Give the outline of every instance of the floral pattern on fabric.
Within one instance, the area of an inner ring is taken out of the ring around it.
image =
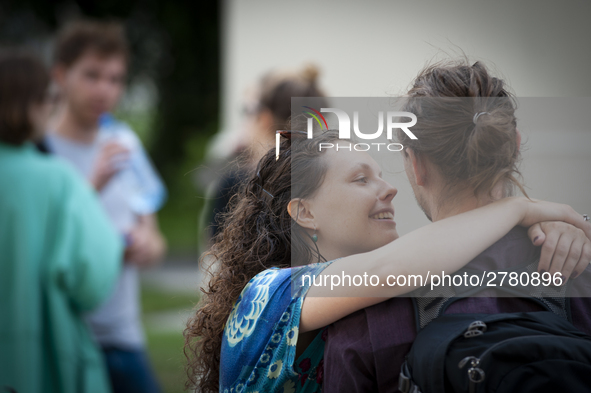
[[[230,346],[234,346],[253,332],[256,326],[257,321],[269,300],[269,284],[277,274],[277,270],[267,270],[258,275],[252,280],[247,285],[236,302],[228,319],[225,330],[225,335]]]
[[[296,360],[295,355],[298,336],[301,307],[309,285],[296,285],[311,280],[301,280],[304,275],[317,276],[333,261],[292,268],[282,269],[273,268],[263,271],[249,281],[234,306],[226,324],[222,344],[220,371],[220,393],[284,392],[288,393],[303,392],[322,392],[323,356],[326,330],[322,329],[300,357]]]

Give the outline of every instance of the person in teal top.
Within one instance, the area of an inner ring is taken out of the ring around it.
[[[12,391],[21,393],[48,392],[72,393],[91,392],[102,393],[111,391],[104,362],[82,318],[82,314],[97,307],[110,295],[119,273],[122,241],[111,226],[94,192],[78,174],[60,159],[39,153],[31,141],[44,129],[50,106],[47,98],[48,76],[42,64],[32,56],[20,52],[8,51],[0,55],[0,391]]]
[[[189,387],[208,393],[321,392],[323,387],[325,327],[350,313],[415,289],[418,284],[410,282],[405,286],[373,286],[356,282],[330,289],[332,277],[372,277],[370,282],[388,283],[389,277],[410,274],[425,277],[431,272],[455,272],[506,234],[516,225],[532,226],[541,221],[564,221],[583,230],[571,243],[580,251],[591,244],[591,226],[570,208],[557,204],[520,198],[507,198],[480,208],[428,225],[398,239],[392,201],[398,190],[382,179],[379,165],[368,153],[344,149],[318,149],[323,144],[348,145],[348,141],[338,139],[338,131],[326,131],[309,139],[297,131],[277,131],[288,138],[281,143],[278,154],[274,148],[266,154],[241,189],[224,221],[224,228],[202,262],[214,261],[213,273],[197,311],[189,321],[185,332]],[[552,258],[552,270],[569,274],[574,266],[566,266],[564,259]],[[575,269],[589,263],[582,257]],[[544,235],[531,230],[532,239]]]

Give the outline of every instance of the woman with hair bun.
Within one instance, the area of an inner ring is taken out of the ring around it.
[[[291,97],[318,97],[320,106],[328,106],[325,93],[319,86],[318,80],[319,70],[314,64],[308,64],[297,70],[271,70],[262,77],[252,93],[249,101],[245,102],[243,110],[244,120],[244,128],[241,134],[238,150],[235,155],[240,157],[235,167],[231,168],[221,180],[218,189],[213,208],[213,220],[211,224],[213,237],[220,232],[219,221],[215,218],[220,213],[225,212],[231,198],[237,191],[238,186],[248,171],[253,169],[265,153],[275,145],[275,130],[289,129],[289,122],[291,115]]]
[[[276,70],[266,73],[261,79],[254,93],[254,99],[245,106],[244,111],[247,116],[247,135],[250,153],[250,159],[254,166],[267,151],[275,145],[275,130],[289,129],[289,122],[291,115],[291,97],[311,97],[326,98],[325,92],[318,85],[319,68],[312,64],[308,64],[296,71],[284,70]],[[320,106],[328,106],[328,100],[319,101]]]

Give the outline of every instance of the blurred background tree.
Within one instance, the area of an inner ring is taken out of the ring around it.
[[[27,45],[42,54],[49,64],[51,60],[51,42],[56,31],[70,20],[82,17],[119,20],[124,23],[130,41],[132,56],[128,78],[128,91],[120,106],[116,116],[129,123],[140,136],[169,189],[169,200],[159,214],[162,229],[168,240],[171,252],[197,257],[199,240],[198,216],[204,204],[203,191],[196,188],[192,172],[201,164],[209,138],[218,130],[220,79],[220,3],[216,1],[169,1],[159,0],[137,1],[105,0],[76,1],[68,0],[9,0],[0,2],[0,45]]]

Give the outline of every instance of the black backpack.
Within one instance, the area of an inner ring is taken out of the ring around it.
[[[419,290],[418,297],[413,298],[418,334],[400,372],[399,389],[404,393],[423,393],[496,392],[500,393],[591,392],[591,337],[580,331],[572,325],[569,299],[566,295],[567,287],[525,288],[533,297],[527,298],[538,303],[548,311],[492,314],[443,314],[449,305],[460,299],[474,294],[483,289],[475,288],[439,288],[433,292],[424,287]],[[522,287],[520,291],[514,290],[512,294],[523,297],[524,293]],[[528,271],[535,268],[537,263],[524,268]]]

